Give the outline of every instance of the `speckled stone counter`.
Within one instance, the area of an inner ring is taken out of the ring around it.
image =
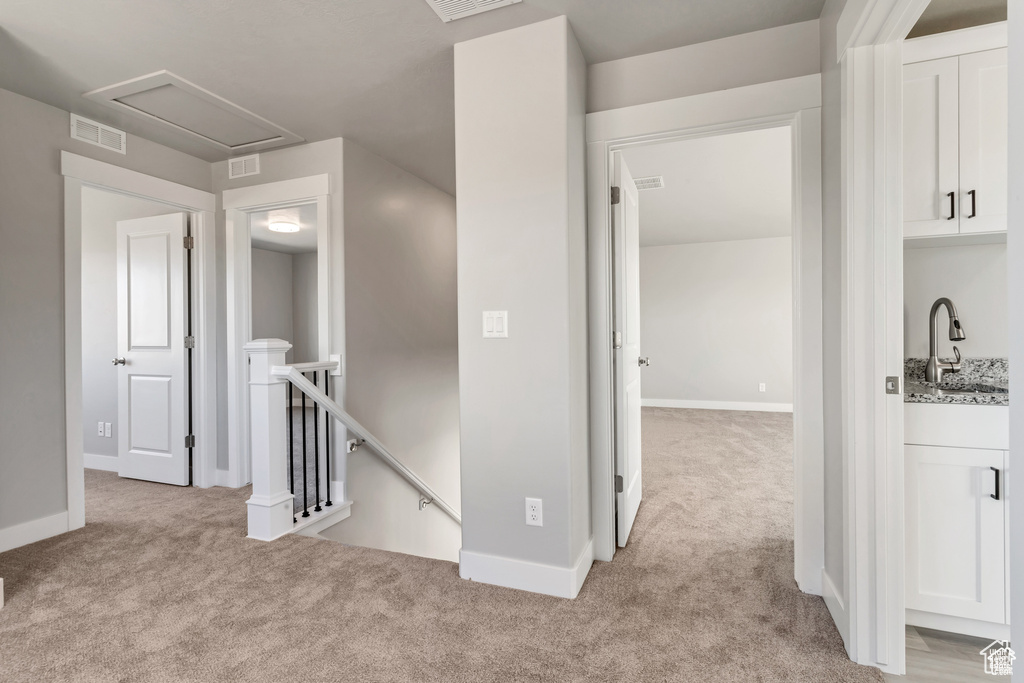
[[[941,384],[925,382],[924,377],[927,359],[913,358],[905,360],[905,380],[904,401],[910,403],[934,403],[1007,406],[1009,402],[1008,383],[1008,359],[963,359],[961,371],[954,373],[946,373]],[[960,393],[955,390],[972,385],[985,385],[1002,391],[967,393]],[[948,362],[954,359],[940,359]]]

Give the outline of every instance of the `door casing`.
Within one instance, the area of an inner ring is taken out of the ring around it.
[[[195,245],[193,253],[193,327],[196,339],[193,385],[194,414],[196,443],[193,453],[193,485],[203,488],[214,486],[217,454],[217,343],[216,258],[215,223],[216,197],[211,193],[63,151],[61,155],[61,172],[64,177],[64,225],[65,421],[66,434],[68,531],[85,525],[84,467],[82,413],[82,297],[81,274],[82,244],[82,188],[87,186],[162,203],[192,214]]]
[[[595,559],[611,562],[615,549],[615,498],[613,318],[611,206],[609,196],[615,151],[637,146],[758,129],[788,126],[793,132],[794,412],[795,512],[795,577],[802,591],[821,594],[821,569],[824,563],[823,495],[822,332],[821,171],[820,75],[812,75],[587,115],[588,177],[588,235],[591,455],[591,508]]]

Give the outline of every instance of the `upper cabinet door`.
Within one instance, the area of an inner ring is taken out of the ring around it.
[[[959,178],[958,83],[958,57],[953,57],[905,65],[904,70],[904,172],[904,237],[957,234],[959,230],[960,203],[958,199]]]
[[[1008,89],[1007,50],[1004,48],[962,55],[959,59],[960,119],[959,127],[960,151],[960,204],[961,208],[960,233],[971,233],[1005,231],[1007,227],[1007,200],[1008,178],[1007,155]]]

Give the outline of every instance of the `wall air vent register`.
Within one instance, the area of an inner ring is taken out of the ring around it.
[[[427,4],[431,7],[442,21],[447,22],[518,3],[523,0],[426,0]]]
[[[126,140],[127,136],[125,132],[76,115],[70,114],[70,134],[72,138],[105,148],[126,155]]]
[[[651,190],[664,188],[664,183],[663,176],[651,176],[647,177],[635,178],[634,181],[638,190]]]

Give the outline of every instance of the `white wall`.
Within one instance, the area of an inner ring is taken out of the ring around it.
[[[629,58],[594,64],[589,67],[588,112],[594,112],[808,75],[819,72],[819,30],[817,20],[813,20]]]
[[[292,255],[292,340],[293,347],[290,352],[295,362],[311,362],[319,360],[318,343],[318,284],[317,253],[305,253]]]
[[[455,45],[459,304],[459,358],[462,452],[463,545],[460,572],[464,578],[573,597],[590,565],[586,550],[590,545],[588,450],[584,154],[583,128],[585,64],[565,17],[545,21]],[[509,311],[508,339],[482,339],[481,314],[488,309]],[[544,527],[529,527],[524,523],[525,497],[543,498]]]
[[[258,248],[251,248],[251,322],[253,339],[264,339],[275,338],[291,341],[293,337],[293,288],[292,255]],[[285,358],[289,362],[293,362],[293,351],[289,351]]]
[[[66,521],[66,452],[64,376],[63,294],[64,250],[63,180],[59,165],[61,149],[204,190],[209,190],[209,163],[129,134],[126,156],[69,138],[69,113],[0,88],[0,206],[0,349],[0,433],[3,443],[0,453],[0,531],[28,523],[32,528],[18,532],[18,538],[41,538],[45,529],[55,534]],[[4,545],[6,534],[0,532],[0,545]]]
[[[82,190],[82,386],[83,453],[113,457],[117,457],[118,371],[110,362],[117,355],[117,254],[116,225],[118,221],[174,213],[173,208],[158,203],[87,187]],[[98,436],[96,425],[98,421],[111,422],[111,438]]]
[[[928,315],[935,300],[941,297],[949,297],[956,305],[967,339],[956,344],[965,358],[1007,358],[1009,350],[1007,264],[1007,248],[1005,244],[984,245],[907,249],[904,253],[904,336],[905,356],[909,358],[927,358],[929,349],[929,326]],[[952,343],[948,339],[947,313],[942,308],[938,318],[938,349],[941,357],[952,356]]]
[[[460,470],[455,198],[346,140],[344,154],[346,315],[348,319],[346,409],[455,509],[461,508]],[[365,448],[348,457],[346,487],[353,504],[352,517],[321,533],[326,537],[350,544],[456,561],[461,543],[461,527],[435,506],[419,511],[419,493]]]
[[[788,404],[791,410],[793,395],[792,239],[788,236],[762,239],[649,247],[640,249],[641,354],[652,359],[651,366],[643,370],[642,387],[644,405],[671,405],[677,402],[721,403],[718,407],[729,410],[735,403]],[[766,392],[761,393],[757,384],[766,383]]]

